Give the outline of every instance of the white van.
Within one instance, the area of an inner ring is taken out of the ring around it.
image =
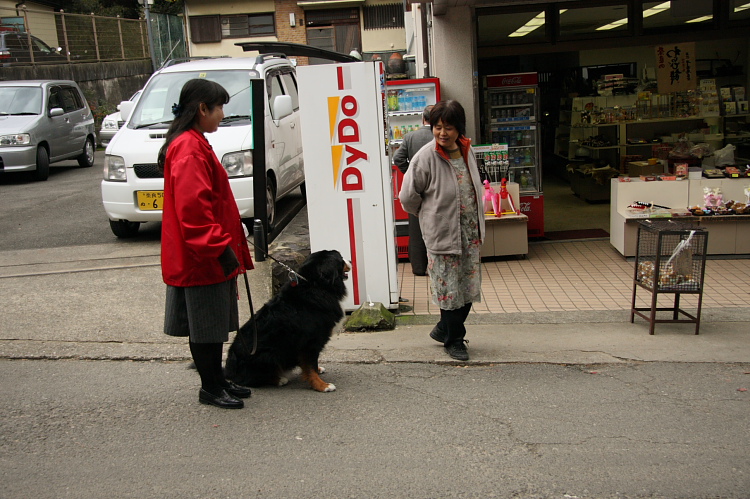
[[[301,185],[304,190],[304,175],[299,118],[299,104],[295,68],[285,56],[278,54],[263,54],[255,58],[223,58],[195,60],[162,68],[149,79],[136,103],[125,101],[120,104],[121,115],[126,122],[105,150],[104,177],[101,186],[103,204],[113,233],[120,238],[135,236],[141,222],[162,221],[163,177],[157,169],[157,156],[173,117],[172,106],[179,101],[179,95],[184,83],[193,78],[205,78],[218,82],[229,92],[230,100],[224,107],[225,117],[216,132],[205,135],[227,173],[242,218],[252,218],[254,214],[253,175],[253,136],[250,79],[263,78],[266,87],[264,108],[266,172],[266,201],[269,229],[274,226],[276,201]]]

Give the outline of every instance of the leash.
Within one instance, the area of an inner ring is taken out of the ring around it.
[[[267,252],[261,248],[257,246],[248,240],[248,244],[252,245],[255,249],[260,251],[265,256],[269,258],[280,265],[288,271],[288,276],[290,280],[292,288],[298,285],[300,279],[307,282],[307,279],[303,276],[295,271],[290,267],[284,263],[273,257]]]
[[[258,339],[257,324],[255,318],[254,309],[252,301],[248,277],[247,276],[247,269],[243,274],[250,311],[251,321],[253,325],[253,344],[252,348],[250,352],[250,356],[254,355],[257,351]],[[244,344],[244,339],[240,334],[240,337]],[[244,346],[247,348],[247,345]],[[239,328],[238,333],[239,335]]]
[[[250,316],[253,327],[253,345],[249,352],[251,356],[256,353],[258,344],[258,338],[257,323],[255,319],[255,315],[252,300],[249,282],[246,269],[243,274],[250,312]],[[249,241],[246,241],[250,244],[257,250],[260,250],[264,255],[288,270],[292,288],[298,285],[300,278],[307,283],[307,279],[303,276],[299,274],[287,265],[273,257],[261,248],[258,247]],[[244,338],[240,335],[241,340],[247,350]],[[238,328],[238,335],[239,333],[239,326]]]

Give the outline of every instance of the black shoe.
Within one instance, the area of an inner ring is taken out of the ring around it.
[[[468,361],[469,357],[466,345],[469,341],[462,339],[451,343],[445,347],[445,351],[454,359],[462,361]]]
[[[418,276],[425,276],[427,275],[426,271],[422,272],[413,271],[413,275]]]
[[[239,398],[249,398],[251,395],[251,388],[239,385],[238,385],[231,381],[227,380],[227,385],[223,387],[226,392],[230,395]]]
[[[431,338],[438,342],[442,343],[446,343],[445,342],[447,338],[447,334],[443,331],[440,329],[438,325],[437,324],[429,334]]]
[[[212,394],[202,388],[199,390],[199,402],[203,404],[212,405],[226,409],[240,409],[244,407],[244,402],[228,394],[226,390],[222,389],[219,395]]]

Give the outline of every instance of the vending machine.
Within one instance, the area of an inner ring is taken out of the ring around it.
[[[400,146],[404,135],[421,127],[423,110],[428,105],[433,105],[440,100],[440,85],[438,77],[419,79],[391,80],[387,82],[387,108],[389,123],[389,151],[391,158]],[[396,244],[399,258],[408,258],[408,215],[402,208],[398,199],[398,194],[402,183],[403,175],[396,166],[392,165]]]
[[[529,237],[542,237],[544,233],[544,208],[542,184],[542,167],[541,163],[539,113],[539,90],[537,73],[516,73],[485,76],[484,95],[484,124],[485,140],[490,143],[508,144],[508,180],[520,184],[520,210],[529,217],[528,226]]]
[[[342,306],[352,312],[365,302],[379,302],[389,309],[398,309],[397,259],[394,235],[394,223],[390,158],[388,154],[389,128],[386,106],[385,74],[382,61],[304,66],[298,68],[301,126],[307,197],[311,251],[337,249],[352,266],[347,283],[348,295]]]

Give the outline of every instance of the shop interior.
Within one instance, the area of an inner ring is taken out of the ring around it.
[[[565,238],[606,237],[610,227],[610,177],[628,174],[622,162],[639,157],[645,160],[652,156],[663,137],[682,136],[699,141],[697,132],[710,128],[713,133],[705,136],[712,150],[719,149],[731,142],[735,143],[737,162],[750,163],[750,119],[746,107],[726,117],[722,106],[721,116],[711,120],[671,119],[671,115],[661,115],[626,133],[643,136],[644,144],[631,146],[630,139],[602,136],[583,137],[575,127],[582,114],[573,110],[597,101],[596,96],[619,96],[626,101],[630,97],[635,110],[638,94],[645,91],[656,93],[656,44],[695,42],[697,66],[695,72],[698,79],[714,79],[719,93],[721,88],[748,87],[748,52],[750,38],[737,36],[740,30],[718,30],[710,16],[702,22],[689,22],[699,12],[681,11],[679,17],[669,13],[670,2],[642,2],[643,16],[637,20],[641,27],[624,29],[616,24],[628,10],[624,2],[610,2],[604,7],[571,9],[571,16],[563,9],[547,6],[541,16],[556,17],[554,29],[533,30],[520,41],[510,35],[539,16],[539,9],[477,9],[478,45],[478,66],[481,83],[489,75],[530,72],[539,73],[542,170],[542,189],[544,193],[544,231],[555,239],[554,233],[567,234]],[[746,23],[750,12],[749,3],[748,10],[731,11],[729,22]],[[596,33],[597,28],[610,23],[616,25],[602,34]],[[660,6],[666,10],[651,14],[648,9]],[[605,78],[616,78],[616,84],[605,85]],[[637,122],[642,116],[625,118]],[[740,7],[747,2],[731,2]],[[550,37],[558,39],[556,43],[550,43]],[[706,8],[711,11],[712,3],[708,2]],[[485,107],[480,101],[480,114]]]

